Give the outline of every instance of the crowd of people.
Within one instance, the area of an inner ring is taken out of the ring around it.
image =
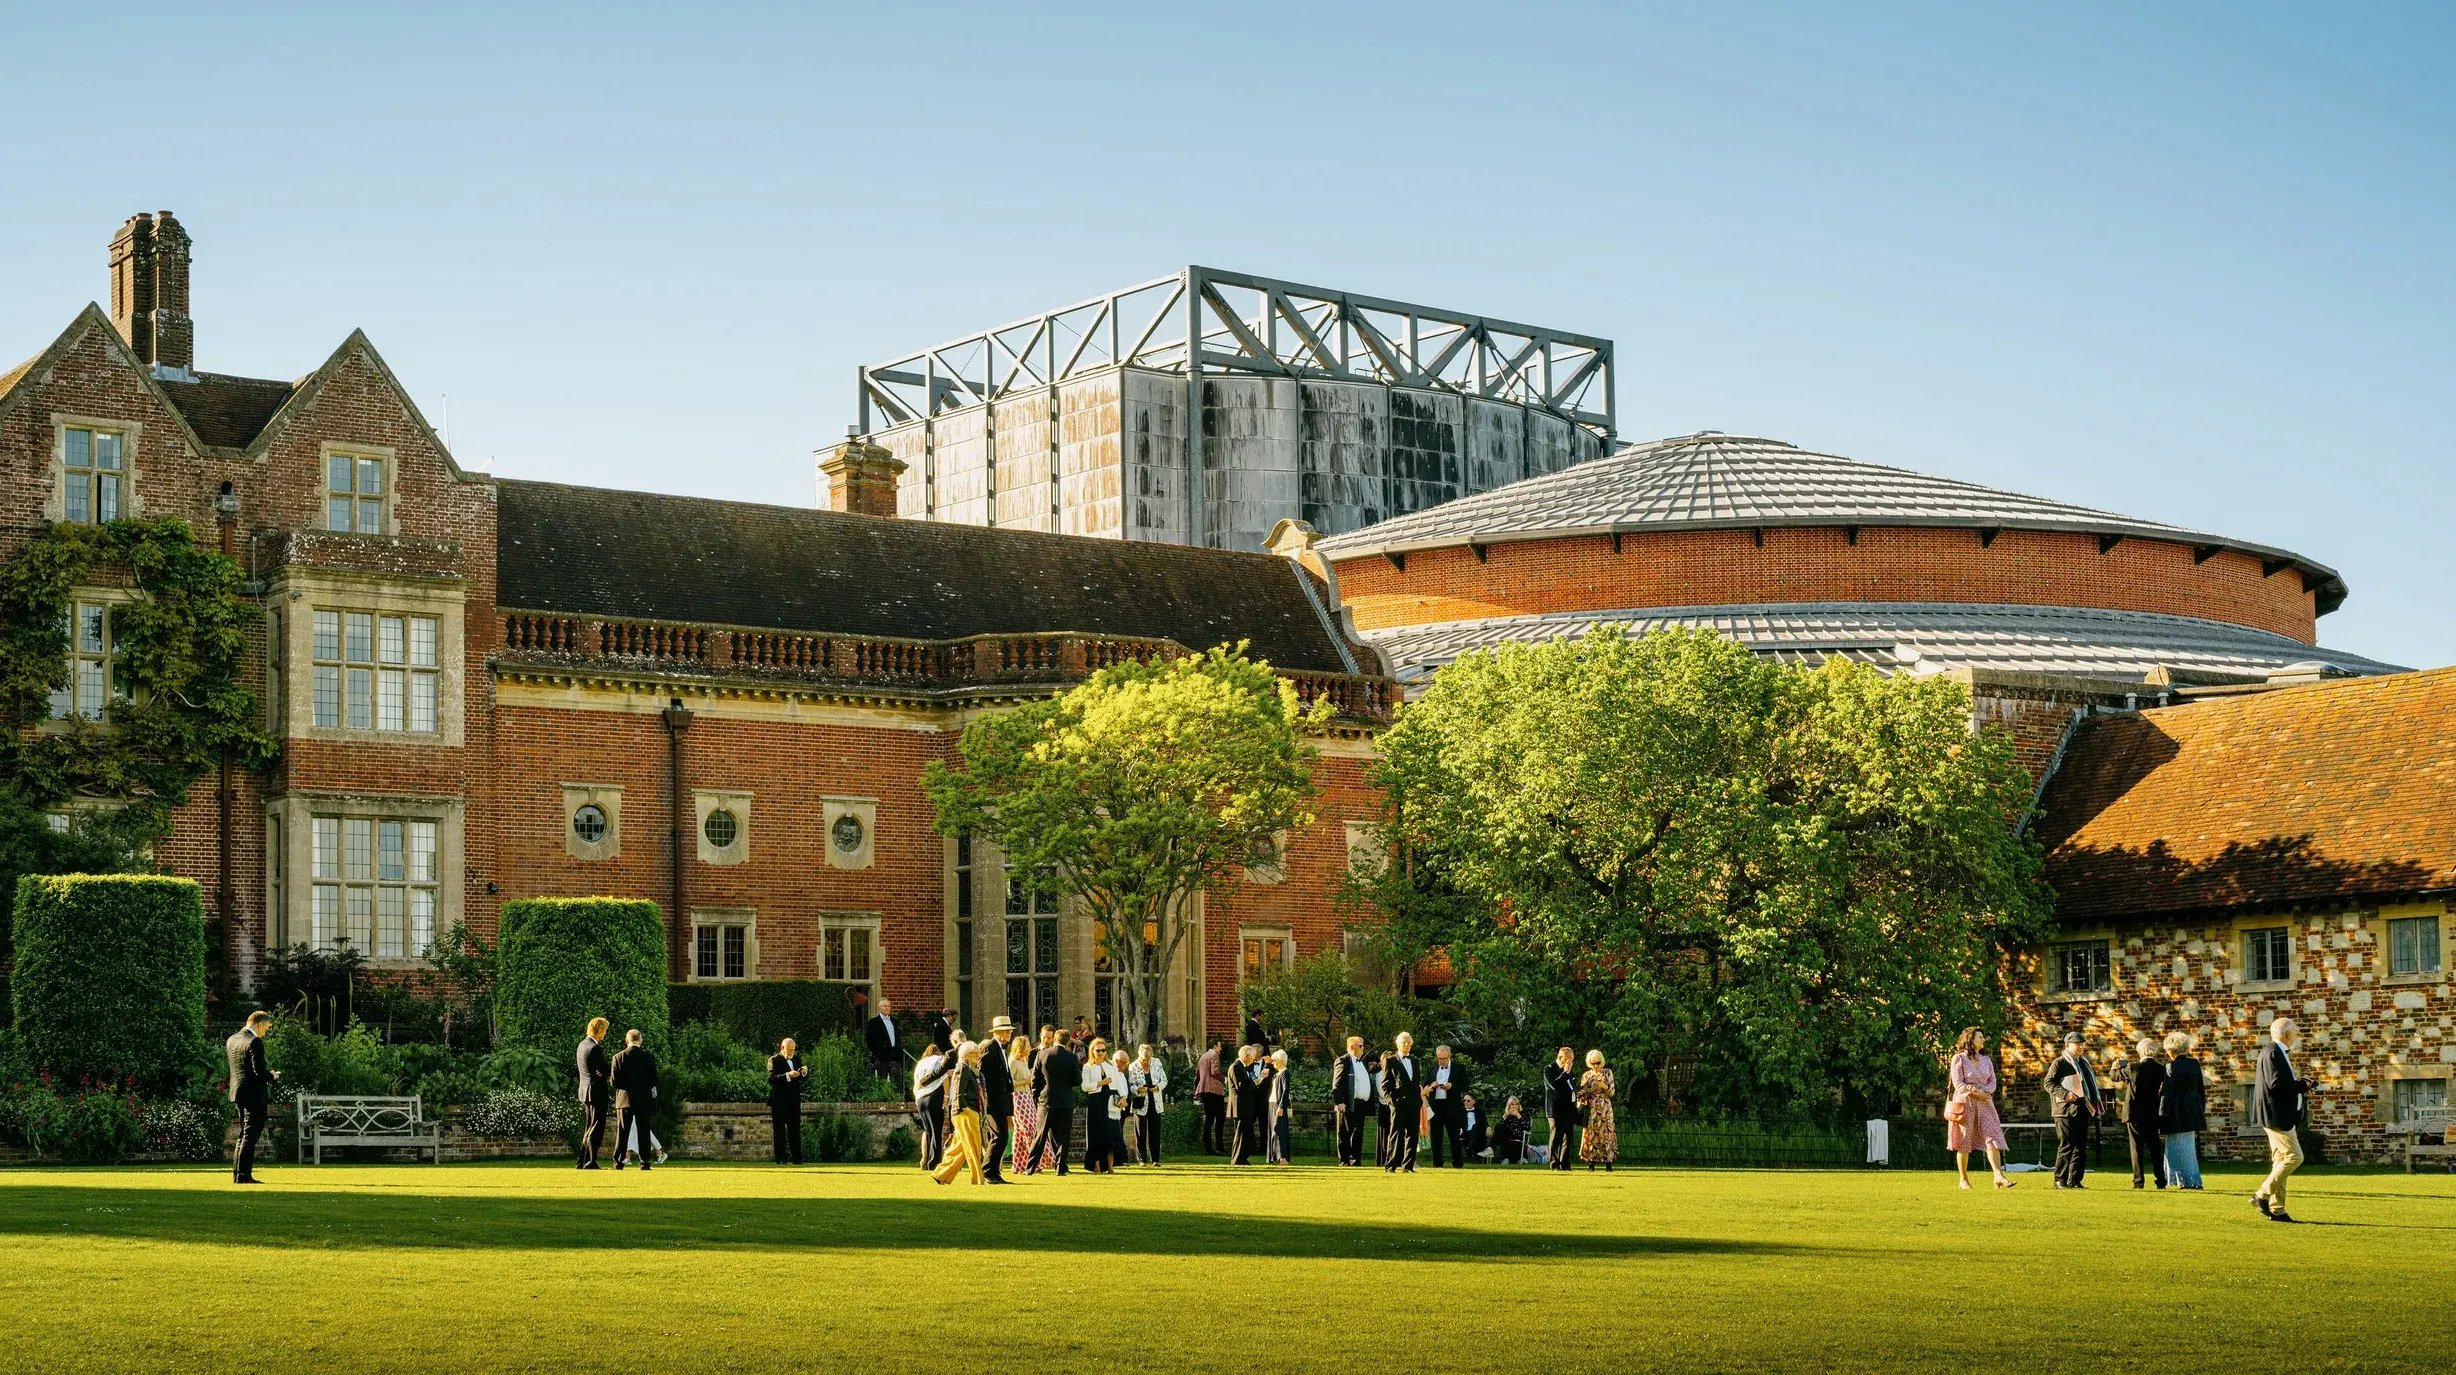
[[[2126,1068],[2130,1088],[2120,1105],[2120,1118],[2129,1148],[2132,1188],[2202,1190],[2198,1137],[2207,1127],[2207,1087],[2194,1036],[2178,1029],[2161,1038],[2140,1037]],[[2275,1018],[2257,1061],[2250,1109],[2269,1146],[2271,1171],[2252,1195],[2253,1206],[2272,1221],[2293,1222],[2286,1208],[2287,1179],[2305,1162],[2298,1132],[2304,1098],[2312,1086],[2294,1070],[2295,1024],[2290,1017]],[[2004,1168],[2005,1132],[1996,1103],[1998,1076],[1983,1029],[1972,1027],[1961,1032],[1948,1068],[1949,1090],[1945,1108],[1947,1148],[1955,1154],[1960,1188],[1970,1189],[1969,1156],[1976,1151],[1987,1156],[1996,1189],[2015,1187]],[[2109,1095],[2089,1055],[2086,1036],[2074,1031],[2063,1036],[2061,1053],[2050,1063],[2042,1084],[2058,1138],[2052,1185],[2058,1189],[2083,1189],[2090,1137],[2110,1112]]]

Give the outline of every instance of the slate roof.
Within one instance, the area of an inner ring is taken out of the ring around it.
[[[298,388],[295,382],[199,372],[196,381],[163,380],[162,391],[187,420],[202,442],[215,447],[244,448],[250,445]]]
[[[498,603],[506,609],[928,640],[992,634],[1077,633],[1164,638],[1196,650],[1247,638],[1253,655],[1287,672],[1354,673],[1331,629],[1324,591],[1291,560],[1270,555],[1045,534],[507,479],[498,481]]]
[[[1702,529],[1864,525],[2047,530],[2146,537],[2243,551],[2287,561],[2305,573],[2323,614],[2342,602],[2346,588],[2336,571],[2284,550],[1960,481],[1803,449],[1777,440],[1707,432],[1631,445],[1604,457],[1321,540],[1320,551],[1333,560],[1430,548],[1587,534],[1636,533]]]
[[[2037,827],[2066,922],[2118,920],[2243,907],[2387,898],[2456,888],[2456,667],[2213,699],[2084,721],[2044,791]]]
[[[2153,667],[2164,666],[2178,683],[2256,682],[2289,665],[2316,663],[2343,674],[2397,673],[2397,666],[2312,646],[2290,638],[2230,623],[2153,613],[2028,605],[1851,602],[1703,606],[1544,614],[1381,629],[1364,633],[1403,684],[1418,686],[1436,669],[1466,652],[1512,642],[1578,638],[1598,622],[1622,626],[1634,635],[1674,625],[1710,629],[1739,640],[1761,654],[1813,663],[1833,654],[1890,669],[1931,671],[1963,666],[2140,681]]]

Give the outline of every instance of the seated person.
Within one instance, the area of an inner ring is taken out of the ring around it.
[[[1507,1100],[1502,1116],[1492,1127],[1493,1156],[1498,1163],[1525,1163],[1528,1157],[1528,1123],[1521,1101],[1514,1095]]]

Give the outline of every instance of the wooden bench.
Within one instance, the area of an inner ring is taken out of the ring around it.
[[[302,1095],[297,1101],[300,1158],[303,1162],[321,1164],[321,1151],[327,1146],[405,1147],[429,1152],[434,1163],[440,1163],[440,1125],[423,1117],[421,1100],[416,1097],[351,1097]]]
[[[2456,1131],[2456,1107],[2443,1107],[2420,1108],[2408,1123],[2404,1124],[2410,1132],[2405,1142],[2405,1168],[2408,1173],[2413,1173],[2415,1159],[2425,1157],[2456,1158],[2456,1144],[2449,1141],[2451,1133]],[[2425,1134],[2438,1134],[2441,1139],[2440,1144],[2427,1144],[2422,1139]]]

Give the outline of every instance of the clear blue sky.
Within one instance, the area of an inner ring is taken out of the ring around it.
[[[1617,340],[1623,436],[1742,431],[2287,546],[2342,569],[2354,591],[2322,642],[2418,666],[2456,662],[2449,443],[2456,399],[2456,8],[2443,5],[1683,6],[967,6],[339,7],[277,17],[244,7],[0,4],[10,60],[0,105],[0,354],[30,355],[105,286],[103,244],[128,212],[173,207],[196,237],[199,366],[296,376],[362,325],[451,440],[465,462],[502,474],[808,504],[811,454],[851,419],[856,365],[1198,262],[1551,324]]]

